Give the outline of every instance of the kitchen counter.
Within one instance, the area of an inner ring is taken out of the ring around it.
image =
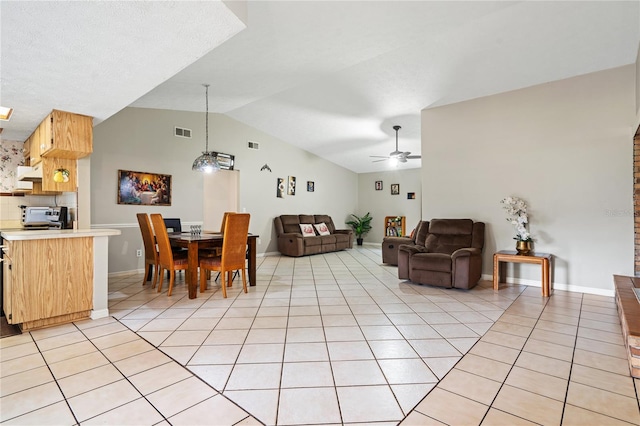
[[[6,229],[0,230],[0,240],[3,240],[3,308],[9,324],[18,324],[23,331],[89,318],[96,319],[108,316],[108,237],[118,235],[122,232],[116,229],[17,230]]]
[[[32,240],[41,239],[64,238],[97,237],[104,237],[120,235],[121,231],[116,229],[78,229],[52,230],[48,229],[46,230],[0,230],[2,238],[10,241],[19,240]]]

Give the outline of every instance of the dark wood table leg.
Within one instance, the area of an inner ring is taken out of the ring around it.
[[[251,238],[248,240],[249,252],[248,260],[249,282],[250,286],[256,286],[256,254],[257,250],[256,245],[256,238]]]
[[[193,299],[197,298],[197,289],[198,257],[198,241],[190,241],[188,244],[188,269],[186,272],[186,282],[188,289],[189,299]]]

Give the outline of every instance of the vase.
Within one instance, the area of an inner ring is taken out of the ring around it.
[[[356,239],[357,243],[358,246],[362,246],[363,244],[363,238],[358,238]]]
[[[532,249],[531,241],[524,241],[518,240],[516,244],[516,248],[518,256],[519,255],[528,255],[531,253]]]

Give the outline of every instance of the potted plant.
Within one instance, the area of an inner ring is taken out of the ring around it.
[[[527,228],[528,220],[527,205],[523,200],[517,197],[510,196],[505,198],[501,201],[504,209],[509,215],[506,219],[509,222],[516,228],[516,236],[513,238],[517,241],[516,248],[518,254],[526,255],[531,252],[533,239]]]
[[[370,224],[373,219],[368,211],[367,214],[361,217],[354,214],[350,214],[355,218],[355,220],[347,221],[346,224],[351,226],[355,233],[357,238],[357,245],[361,246],[363,243],[363,236],[367,234],[372,228]]]

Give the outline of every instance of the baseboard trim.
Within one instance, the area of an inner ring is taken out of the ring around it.
[[[580,286],[563,283],[554,283],[552,285],[552,289],[573,292],[598,295],[611,297],[615,297],[615,291],[613,288],[609,289]],[[505,281],[510,284],[514,284],[525,285],[533,287],[541,287],[541,282],[538,280],[525,279],[519,278],[507,277]],[[492,281],[493,279],[493,275],[483,274],[481,279]]]
[[[94,320],[102,318],[109,316],[109,313],[108,309],[102,309],[100,310],[92,310],[90,316],[92,320]]]

